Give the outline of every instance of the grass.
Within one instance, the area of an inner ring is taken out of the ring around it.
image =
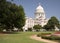
[[[37,41],[29,38],[29,36],[40,33],[38,32],[20,32],[16,34],[0,34],[0,43],[44,43],[46,42]]]

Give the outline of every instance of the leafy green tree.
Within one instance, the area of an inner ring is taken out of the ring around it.
[[[47,24],[48,25],[46,25],[43,27],[44,29],[49,30],[55,29],[55,25],[56,26],[58,27],[59,23],[58,19],[54,16],[52,16],[49,20]]]
[[[45,25],[44,24],[43,29],[46,29],[48,31],[53,30],[50,28],[53,28],[49,25]]]
[[[16,4],[9,2],[8,2],[5,0],[1,0],[0,3],[0,25],[3,29],[10,30],[8,29],[13,30],[15,26],[16,28],[20,29],[21,28],[25,25],[25,15],[23,7],[21,6],[22,5],[18,6]]]
[[[43,28],[42,27],[41,25],[34,25],[33,28],[37,31],[38,31]]]
[[[32,31],[32,28],[28,28],[28,31]]]
[[[58,26],[59,30],[60,28],[60,23]]]

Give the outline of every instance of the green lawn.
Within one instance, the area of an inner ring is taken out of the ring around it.
[[[0,43],[45,43],[43,42],[37,41],[29,38],[29,36],[40,33],[38,32],[20,32],[17,34],[0,34]]]

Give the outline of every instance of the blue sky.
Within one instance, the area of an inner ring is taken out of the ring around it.
[[[16,3],[18,5],[22,5],[25,11],[26,16],[34,18],[35,8],[36,10],[36,8],[39,4],[40,3],[44,9],[46,16],[46,18],[50,18],[52,16],[56,16],[60,21],[60,0],[14,0],[13,3]],[[10,1],[12,0],[7,0]]]

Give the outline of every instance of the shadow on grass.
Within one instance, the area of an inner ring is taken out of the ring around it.
[[[19,34],[19,32],[12,32],[6,31],[8,32],[0,32],[0,34]]]

